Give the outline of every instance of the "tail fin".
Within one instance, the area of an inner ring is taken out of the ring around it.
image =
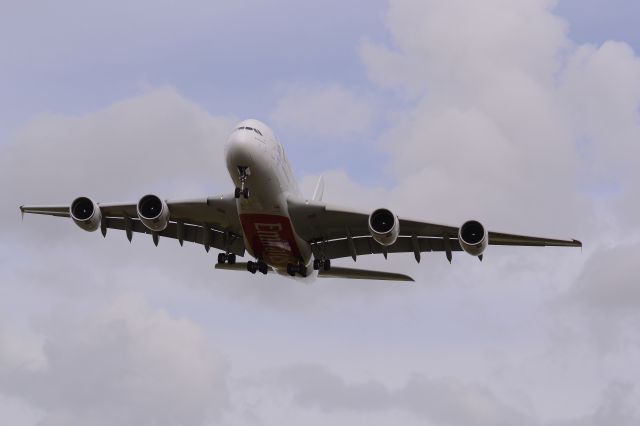
[[[323,194],[324,190],[324,181],[323,176],[320,176],[316,185],[316,187],[313,196],[313,201],[322,201]]]

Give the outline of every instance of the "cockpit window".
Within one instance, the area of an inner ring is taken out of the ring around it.
[[[263,136],[261,132],[257,129],[256,128],[241,126],[243,127],[239,127],[235,130],[247,130],[252,131],[260,135],[261,136]]]

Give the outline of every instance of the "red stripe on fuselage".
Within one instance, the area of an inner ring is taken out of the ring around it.
[[[279,267],[284,267],[289,263],[297,264],[300,258],[300,251],[297,245],[289,218],[284,216],[265,214],[240,214],[240,219],[247,243],[249,244],[254,256],[272,266]]]

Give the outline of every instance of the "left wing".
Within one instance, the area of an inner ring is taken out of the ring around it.
[[[245,251],[242,230],[238,217],[235,198],[231,195],[224,196],[183,200],[167,200],[166,203],[170,213],[170,221],[164,230],[156,232],[150,230],[138,219],[136,203],[115,203],[97,204],[101,214],[100,228],[104,237],[109,229],[124,230],[130,242],[134,233],[150,234],[157,246],[160,237],[176,239],[181,243],[187,241],[203,245],[207,251],[212,247],[238,255],[243,257]],[[20,206],[23,215],[27,213],[63,217],[70,217],[70,205],[57,205],[55,206]]]
[[[413,253],[419,263],[421,253],[434,251],[445,252],[450,262],[452,258],[452,252],[463,250],[459,240],[459,227],[436,224],[402,218],[398,218],[399,235],[395,243],[388,246],[381,245],[372,238],[368,227],[369,213],[354,211],[328,205],[315,201],[290,199],[288,203],[290,216],[297,232],[305,240],[311,244],[315,256],[332,259],[351,257],[356,260],[357,256],[369,254],[383,254],[403,252]],[[575,240],[563,240],[493,232],[489,231],[488,236],[488,245],[538,246],[555,246],[582,247],[582,242]]]

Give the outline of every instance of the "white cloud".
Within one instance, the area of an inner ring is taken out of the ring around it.
[[[487,387],[479,384],[464,384],[455,379],[431,379],[419,374],[411,376],[406,384],[397,389],[391,389],[381,382],[375,381],[348,383],[338,376],[317,365],[295,365],[281,372],[280,380],[292,394],[292,401],[296,404],[329,412],[341,411],[374,412],[390,410],[406,410],[430,424],[455,425],[498,425],[531,424],[533,420],[519,409],[511,407],[503,402]]]
[[[173,318],[163,311],[151,309],[137,297],[125,296],[90,316],[61,314],[48,319],[40,328],[44,339],[43,353],[46,359],[46,367],[35,370],[21,366],[0,373],[0,392],[21,398],[43,412],[42,424],[55,425],[168,424],[202,424],[205,420],[218,417],[228,406],[226,363],[213,351],[199,327],[187,319]]]
[[[639,401],[635,388],[635,384],[627,382],[615,382],[608,385],[603,394],[598,406],[593,412],[577,418],[565,421],[553,422],[551,426],[590,426],[611,425],[628,426],[637,425],[640,421],[640,415],[637,408]]]
[[[79,194],[96,197],[96,201],[130,196],[139,197],[150,191],[160,188],[193,193],[192,183],[211,181],[221,186],[228,178],[222,160],[224,142],[236,119],[211,116],[199,106],[183,97],[170,87],[154,90],[113,104],[102,110],[78,116],[44,114],[37,117],[17,132],[3,149],[3,155],[0,161],[0,175],[3,181],[13,183],[2,188],[2,197],[8,202],[2,207],[14,209],[20,204],[37,203],[68,203]]]

